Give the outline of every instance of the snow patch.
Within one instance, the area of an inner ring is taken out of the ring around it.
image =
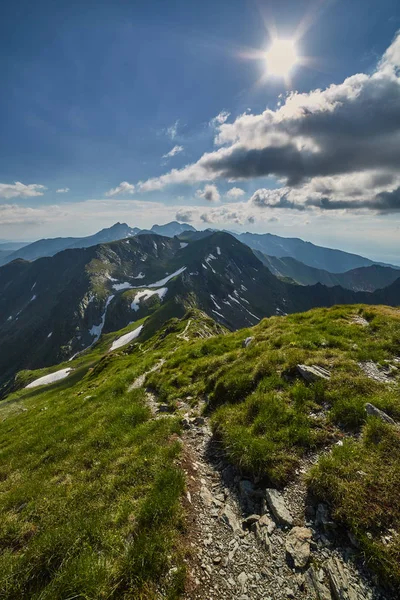
[[[217,309],[221,310],[221,308],[217,303],[215,299],[214,295],[211,294],[210,297],[213,303]]]
[[[150,298],[150,297],[154,295],[158,295],[161,301],[162,301],[164,297],[168,291],[168,287],[165,287],[154,290],[146,289],[137,292],[131,304],[131,309],[137,311],[139,310],[140,306],[140,300],[142,299],[146,300]]]
[[[129,289],[133,287],[131,283],[127,282],[123,282],[121,283],[113,284],[113,286],[112,286],[115,291],[121,291],[119,290]]]
[[[47,336],[47,338],[51,338],[51,337],[53,333],[54,332],[50,332]]]
[[[37,282],[36,282],[32,285],[31,290],[32,291],[35,287]]]
[[[63,379],[67,377],[71,371],[71,368],[66,368],[52,373],[39,378],[35,380],[28,384],[25,388],[32,388],[43,385],[47,385]]]
[[[107,298],[104,311],[99,325],[93,325],[91,329],[89,330],[89,334],[95,338],[93,342],[91,343],[93,344],[98,341],[102,332],[105,322],[108,307],[110,303],[114,297],[114,295],[111,295]]]
[[[188,243],[182,242],[180,244],[180,248],[182,249],[188,246]]]
[[[141,272],[136,276],[132,278],[135,279],[143,279],[145,276],[145,274]]]
[[[212,308],[212,312],[216,314],[225,320],[226,320],[224,316],[225,315],[223,315],[217,311],[213,309]]]
[[[221,252],[220,247],[217,246],[216,249],[218,255],[221,255]]]
[[[121,347],[127,344],[138,337],[140,334],[143,327],[143,325],[141,325],[132,331],[118,338],[113,342],[111,346],[110,351],[112,351]]]
[[[29,302],[33,302],[32,301],[36,300],[37,296],[34,294],[30,300]]]
[[[148,285],[147,287],[152,288],[162,287],[172,279],[177,276],[184,272],[186,270],[186,266],[184,266],[179,269],[173,273],[169,275],[163,279],[156,282]]]

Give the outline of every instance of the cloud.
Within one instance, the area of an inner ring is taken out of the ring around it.
[[[181,209],[176,212],[176,220],[181,221],[179,222],[189,223],[193,221],[196,215],[195,211],[188,209]]]
[[[111,189],[105,194],[107,197],[111,197],[117,195],[125,193],[133,194],[135,191],[135,186],[125,181],[120,183],[117,187]]]
[[[20,182],[16,182],[13,184],[6,184],[0,183],[0,197],[3,198],[8,199],[20,197],[29,197],[42,196],[44,192],[47,188],[45,186],[37,184],[32,184],[26,185]]]
[[[70,191],[70,188],[66,187],[67,188],[60,188],[56,190],[56,193],[66,193]]]
[[[245,191],[242,189],[238,187],[234,187],[227,191],[226,196],[231,199],[237,199],[241,197],[245,194]]]
[[[211,127],[218,127],[224,123],[226,122],[230,115],[230,112],[222,110],[218,115],[211,119],[209,123]]]
[[[220,199],[220,194],[216,185],[212,184],[208,184],[206,185],[205,185],[203,190],[200,190],[200,189],[196,191],[196,196],[200,198],[202,198],[210,202],[218,202]]]
[[[304,93],[291,92],[275,110],[267,109],[260,114],[243,114],[230,123],[226,123],[225,112],[214,118],[216,130],[215,143],[220,146],[217,150],[204,154],[197,162],[140,183],[140,188],[144,191],[159,189],[171,184],[191,184],[219,179],[242,180],[273,176],[284,184],[276,207],[298,209],[297,204],[302,202],[309,207],[347,209],[369,208],[373,210],[397,210],[396,205],[379,195],[384,192],[393,194],[395,189],[393,182],[399,174],[400,136],[400,34],[399,32],[372,74],[357,73],[338,84]],[[342,177],[349,197],[336,198],[334,188],[324,194],[311,190],[316,182],[328,184],[329,178],[334,178],[336,188],[342,188]],[[376,177],[377,182],[387,180],[387,189],[359,189],[357,183],[363,177]],[[294,201],[287,190],[303,190]],[[306,190],[314,192],[310,199],[306,194]]]
[[[172,140],[176,138],[178,129],[179,121],[180,120],[176,120],[176,122],[172,125],[166,129],[166,133]]]
[[[179,145],[175,145],[169,152],[163,155],[163,158],[168,158],[172,157],[181,152],[184,150],[184,147]]]

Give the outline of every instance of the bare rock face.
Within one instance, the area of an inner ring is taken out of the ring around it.
[[[266,500],[271,511],[277,522],[282,525],[291,527],[293,524],[293,519],[285,504],[284,500],[281,494],[275,489],[270,488],[265,491]]]
[[[293,527],[286,539],[286,543],[285,547],[286,551],[293,561],[295,567],[300,568],[304,568],[308,563],[310,556],[310,542],[312,535],[312,533],[310,529],[302,527]]]
[[[329,581],[332,593],[335,600],[357,600],[358,596],[357,594],[350,585],[347,575],[345,571],[337,557],[334,557],[325,562],[324,569]]]
[[[315,567],[311,566],[305,574],[305,579],[307,583],[308,588],[314,590],[317,600],[332,600],[330,589],[325,585],[324,580],[324,575],[323,571],[322,574],[317,571]]]
[[[382,420],[383,421],[393,425],[397,424],[396,423],[392,418],[383,411],[379,409],[372,404],[368,403],[365,404],[365,409],[368,415],[375,416]]]

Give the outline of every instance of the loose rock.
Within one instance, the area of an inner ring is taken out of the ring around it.
[[[276,520],[281,524],[285,526],[293,526],[293,519],[285,504],[284,500],[281,494],[275,489],[270,488],[265,491],[266,498],[268,505]]]
[[[304,568],[308,563],[310,556],[310,542],[312,535],[311,530],[303,527],[294,527],[288,534],[285,547],[286,551],[290,556],[296,568]]]
[[[397,424],[396,423],[392,418],[383,411],[379,409],[372,404],[370,403],[366,403],[365,405],[365,409],[368,415],[375,416],[382,420],[383,421],[393,425]]]

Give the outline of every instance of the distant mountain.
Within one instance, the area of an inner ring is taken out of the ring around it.
[[[69,248],[85,248],[99,244],[135,236],[140,230],[137,228],[132,228],[124,223],[117,223],[109,228],[106,228],[91,236],[80,238],[66,237],[68,238],[58,238],[42,239],[27,245],[13,252],[2,259],[0,258],[0,264],[4,264],[13,260],[21,258],[25,260],[32,261],[42,257],[53,256],[59,252]]]
[[[12,252],[27,245],[28,245],[29,242],[14,242],[10,241],[6,242],[6,241],[0,243],[0,251]]]
[[[344,273],[331,273],[325,270],[310,267],[291,257],[286,257],[280,258],[266,255],[254,249],[256,255],[269,269],[273,274],[279,277],[288,278],[302,285],[314,285],[318,283],[331,287],[339,285],[341,287],[355,291],[366,291],[371,292],[388,286],[400,277],[400,271],[394,268],[375,265],[353,269]]]
[[[158,225],[156,224],[152,226],[151,231],[156,234],[168,237],[173,237],[178,235],[186,231],[190,231],[194,232],[197,230],[189,224],[185,223],[180,223],[176,221],[171,222],[163,225]]]
[[[338,286],[329,288],[320,284],[313,286],[292,285],[279,279],[257,258],[252,250],[229,234],[218,232],[192,242],[150,234],[136,236],[120,241],[79,249],[69,249],[53,256],[30,262],[17,260],[0,268],[0,377],[3,381],[22,368],[36,368],[61,362],[95,343],[101,334],[118,330],[133,322],[146,318],[141,336],[144,340],[172,317],[180,317],[190,308],[198,308],[231,330],[256,324],[263,317],[307,310],[313,307],[340,304],[384,302],[393,305],[400,304],[399,282],[377,293],[356,293]]]
[[[310,242],[306,242],[298,238],[286,238],[267,233],[265,234],[253,234],[248,232],[240,234],[232,234],[238,239],[252,248],[270,256],[281,257],[291,257],[307,265],[317,269],[322,269],[334,273],[341,273],[355,268],[370,266],[377,263],[367,258],[339,250],[327,248],[315,245]]]

